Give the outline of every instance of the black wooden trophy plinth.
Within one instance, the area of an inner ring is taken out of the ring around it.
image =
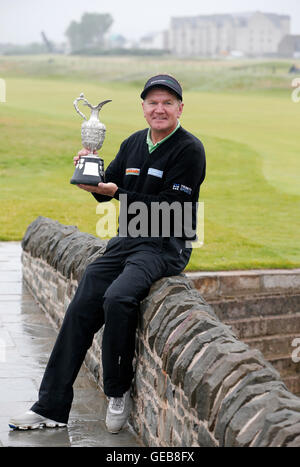
[[[100,183],[104,181],[104,163],[102,159],[97,156],[92,154],[85,156],[81,156],[77,164],[72,178],[69,183],[76,185],[80,184],[96,186]]]

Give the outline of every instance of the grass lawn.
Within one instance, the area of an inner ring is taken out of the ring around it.
[[[287,268],[300,267],[299,215],[300,211],[300,173],[299,140],[300,104],[292,103],[290,84],[293,78],[287,74],[289,62],[226,62],[222,63],[189,61],[183,64],[178,61],[151,59],[81,59],[72,57],[47,58],[25,57],[21,59],[0,57],[0,78],[5,79],[7,88],[6,103],[0,103],[0,173],[1,181],[0,240],[20,240],[29,224],[39,215],[55,219],[65,224],[77,225],[80,230],[96,235],[96,224],[99,219],[96,209],[97,204],[93,197],[69,184],[73,171],[72,158],[81,147],[80,126],[82,121],[73,108],[72,102],[82,91],[93,104],[105,99],[113,99],[101,110],[100,117],[107,127],[107,135],[101,153],[106,165],[115,155],[123,139],[133,132],[146,126],[141,110],[139,95],[142,83],[152,72],[167,71],[179,76],[186,90],[184,94],[185,106],[181,124],[204,142],[207,158],[207,178],[202,186],[200,199],[205,205],[205,240],[203,248],[194,250],[189,266],[189,270],[219,270],[261,268]]]

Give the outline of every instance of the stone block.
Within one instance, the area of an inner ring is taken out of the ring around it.
[[[201,408],[198,412],[201,419],[209,419],[214,403],[222,385],[226,378],[237,370],[242,364],[247,365],[256,364],[255,369],[259,369],[259,365],[264,365],[263,359],[259,353],[246,347],[244,351],[236,353],[232,352],[223,356],[210,367],[205,374],[197,390],[199,396],[196,398],[209,403],[202,403]]]
[[[175,407],[175,397],[174,399],[175,393],[175,388],[172,384],[169,377],[167,377],[167,383],[166,392],[165,396],[168,403],[169,408],[173,411]]]
[[[79,265],[87,253],[87,249],[86,238],[85,234],[75,232],[66,238],[64,238],[60,241],[56,250],[56,253],[53,259],[53,266],[67,278],[71,277],[71,274],[75,269],[78,270]]]
[[[162,322],[166,319],[172,319],[173,315],[175,317],[180,313],[186,309],[184,302],[181,306],[178,303],[178,294],[167,297],[158,309],[155,315],[154,315],[149,323],[147,331],[147,335],[150,347],[153,351],[154,347],[154,342],[159,331],[162,326]]]
[[[179,437],[182,437],[183,429],[183,424],[181,420],[175,416],[174,415],[173,431],[175,431]]]
[[[210,410],[210,413],[208,422],[208,426],[211,431],[214,429],[217,417],[222,403],[226,396],[237,383],[246,375],[254,371],[264,368],[260,365],[255,363],[251,364],[247,364],[243,363],[238,368],[225,378],[215,398],[212,402],[212,406]]]
[[[280,430],[271,442],[269,446],[270,447],[286,447],[290,441],[292,441],[299,435],[300,431],[300,421],[299,423],[284,427]]]
[[[166,298],[170,296],[181,292],[184,290],[188,290],[191,286],[188,280],[184,280],[180,277],[172,278],[164,278],[156,282],[152,287],[147,297],[141,302],[140,309],[140,315],[139,326],[142,331],[145,332],[149,324],[156,313]]]
[[[235,343],[236,341],[235,336],[231,334],[229,328],[222,324],[206,318],[201,319],[198,315],[198,321],[195,326],[190,328],[189,332],[186,333],[187,337],[182,344],[180,340],[174,342],[174,344],[169,354],[166,354],[166,363],[163,359],[163,363],[172,376],[175,382],[179,384],[184,378],[193,361],[200,359],[201,355],[206,352],[206,348],[214,342],[220,339],[220,342],[228,342]]]
[[[255,348],[260,350],[266,359],[273,359],[277,357],[291,355],[293,350],[292,342],[293,342],[295,338],[300,338],[300,334],[296,332],[290,335],[284,335],[268,336],[261,338],[257,338],[243,339],[250,347]]]
[[[267,292],[274,291],[276,292],[281,291],[300,291],[300,272],[296,274],[288,271],[285,271],[281,273],[271,274],[263,274],[262,281],[263,289],[269,291]]]
[[[266,414],[264,426],[253,444],[252,443],[253,447],[268,447],[277,435],[284,427],[296,424],[300,422],[300,414],[299,401],[292,400],[289,394],[287,393],[285,398],[282,398],[280,406],[283,407],[275,412]],[[295,407],[295,403],[297,404]]]
[[[187,345],[182,350],[180,345],[172,349],[172,353],[168,356],[164,365],[171,377],[174,384],[181,384],[184,379],[189,366],[199,353],[206,349],[210,343],[219,338],[224,338],[224,328],[219,323],[217,326],[213,326],[207,330],[194,336]]]
[[[165,398],[167,385],[167,375],[164,371],[160,371],[157,375],[157,393],[160,398],[163,399]]]
[[[141,403],[143,406],[143,399],[142,395],[143,395],[145,389],[146,389],[144,380],[139,372],[136,372],[135,376],[134,377],[134,395],[138,397],[141,397]]]
[[[147,421],[147,424],[149,428],[150,432],[154,437],[158,437],[158,422],[157,424],[158,416],[158,410],[156,406],[155,405],[154,401],[148,400],[145,404],[144,411],[145,413],[145,417]]]
[[[266,414],[276,412],[280,408],[281,402],[280,396],[282,391],[276,389],[256,397],[255,397],[240,408],[235,414],[231,420],[227,428],[225,438],[225,447],[248,447],[258,434],[263,429],[265,422]]]
[[[227,321],[227,324],[231,325],[239,339],[255,338],[256,337],[262,338],[278,334],[278,335],[283,334],[284,329],[284,334],[295,333],[300,333],[300,313],[285,313],[284,315],[278,316],[261,316],[254,318],[247,318]]]
[[[173,429],[174,422],[175,416],[174,412],[172,411],[167,407],[163,409],[163,416],[161,420],[160,418],[160,428],[161,440],[163,441],[163,445],[166,446],[170,446],[172,441]]]
[[[155,315],[151,322],[151,326],[155,327],[155,321],[158,320],[157,326],[158,328],[156,339],[155,348],[158,355],[161,355],[162,349],[165,343],[166,338],[170,332],[170,323],[175,321],[178,316],[183,316],[184,312],[196,308],[206,313],[206,316],[211,317],[217,320],[218,319],[213,312],[210,306],[204,303],[202,298],[196,290],[186,290],[171,297],[171,303],[167,297],[163,304],[168,307],[167,312],[163,314],[161,313]]]
[[[261,287],[260,278],[259,274],[255,275],[256,274],[250,274],[248,275],[244,273],[242,274],[237,273],[227,276],[222,276],[220,279],[220,294],[223,296],[230,296],[238,294],[242,294],[257,293],[259,292]]]
[[[176,409],[180,417],[183,417],[184,416],[184,412],[183,408],[180,403],[176,402]]]
[[[198,441],[199,447],[218,447],[218,443],[208,429],[203,423],[200,423],[198,429]]]
[[[287,440],[286,445],[286,447],[300,447],[300,436],[299,436],[294,437],[296,438],[292,437],[292,440]]]
[[[230,320],[246,319],[250,317],[269,316],[285,316],[289,313],[293,313],[299,309],[300,299],[300,294],[295,293],[291,294],[286,294],[262,295],[237,297],[232,299],[213,301],[209,301],[218,317],[223,322]]]
[[[184,418],[183,423],[182,438],[182,442],[181,446],[184,447],[190,447],[192,443],[193,437],[193,423],[190,416],[187,414]]]
[[[67,286],[66,281],[60,280],[59,280],[57,284],[57,296],[58,302],[64,302],[64,301],[66,294]]]
[[[177,302],[172,310],[164,318],[158,331],[157,336],[155,347],[158,355],[160,355],[164,346],[166,338],[168,337],[168,333],[173,326],[170,326],[170,323],[175,321],[178,317],[183,316],[184,312],[187,311],[186,315],[195,313],[195,310],[198,310],[200,316],[215,320],[215,321],[219,322],[218,318],[214,314],[211,310],[211,307],[202,303],[192,299],[190,300],[186,293],[184,293],[179,296],[176,296]],[[162,339],[161,344],[158,342]],[[163,338],[161,337],[166,336]]]
[[[164,369],[166,366],[166,360],[172,354],[172,350],[177,344],[180,348],[179,353],[183,350],[185,346],[194,336],[215,326],[216,324],[215,320],[211,319],[209,315],[206,311],[199,309],[199,307],[195,307],[186,311],[175,318],[170,320],[166,328],[157,334],[155,341],[155,348],[157,353],[162,359]]]
[[[41,227],[47,223],[47,224],[52,226],[53,222],[51,219],[44,218],[40,216],[34,220],[27,228],[22,240],[21,245],[23,250],[25,251],[29,251],[32,253],[36,238],[36,234]]]
[[[223,336],[208,344],[203,353],[200,352],[194,359],[187,370],[184,380],[184,390],[192,407],[197,406],[197,410],[201,412],[201,404],[208,402],[202,399],[200,393],[200,399],[197,401],[197,390],[204,376],[209,368],[219,359],[224,355],[234,352],[244,351],[247,347],[246,345],[237,341],[230,337],[225,337]]]
[[[225,440],[225,432],[230,421],[241,406],[246,403],[254,397],[278,389],[282,390],[286,389],[284,383],[280,381],[279,376],[276,371],[269,368],[264,368],[261,370],[255,371],[245,376],[222,402],[216,421],[215,434],[216,437],[219,441],[221,446],[224,446]]]
[[[195,287],[205,298],[210,297],[215,297],[219,295],[219,277],[217,276],[208,275],[196,273],[188,273],[187,276],[192,280]]]
[[[300,382],[299,367],[295,365],[299,365],[296,363],[292,365],[294,365],[296,368],[296,374],[293,376],[288,376],[284,374],[285,369],[282,373],[281,372],[281,370],[274,365],[275,368],[280,372],[282,376],[282,378],[288,389],[291,393],[295,395],[300,396]]]

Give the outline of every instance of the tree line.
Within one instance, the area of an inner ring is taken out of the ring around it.
[[[0,44],[0,55],[42,54],[63,53],[69,52],[70,54],[94,55],[161,55],[168,52],[154,49],[145,50],[138,48],[132,48],[128,49],[123,47],[126,39],[119,35],[117,39],[111,44],[107,37],[107,34],[113,23],[113,17],[108,13],[89,13],[85,12],[79,21],[73,20],[66,29],[65,35],[68,40],[68,44],[59,45],[49,39],[44,31],[41,32],[42,41],[24,45],[4,44]]]
[[[109,29],[113,23],[113,19],[110,14],[90,13],[84,13],[82,16],[80,21],[72,21],[66,29],[65,34],[68,40],[68,48],[71,53],[85,53],[89,51],[96,50],[101,51],[105,50],[106,46],[105,36]],[[41,42],[33,42],[29,44],[20,45],[9,43],[0,43],[0,54],[6,55],[58,53],[63,53],[67,50],[65,44],[60,45],[49,39],[44,31],[41,31]]]
[[[90,13],[84,13],[79,22],[75,21],[72,21],[66,30],[65,34],[69,41],[71,52],[82,51],[95,48],[100,49],[105,49],[105,35],[108,31],[113,23],[113,19],[110,14]]]

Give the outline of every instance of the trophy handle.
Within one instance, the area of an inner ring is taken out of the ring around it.
[[[76,111],[84,120],[88,120],[86,116],[82,113],[78,107],[78,102],[80,101],[84,101],[84,105],[86,105],[91,108],[93,108],[92,107],[84,96],[84,95],[85,94],[81,93],[79,98],[76,98],[74,102],[73,103],[74,106]]]
[[[107,103],[112,102],[112,100],[106,100],[101,102],[95,107],[94,108],[99,111],[100,111],[104,104],[105,105]]]

